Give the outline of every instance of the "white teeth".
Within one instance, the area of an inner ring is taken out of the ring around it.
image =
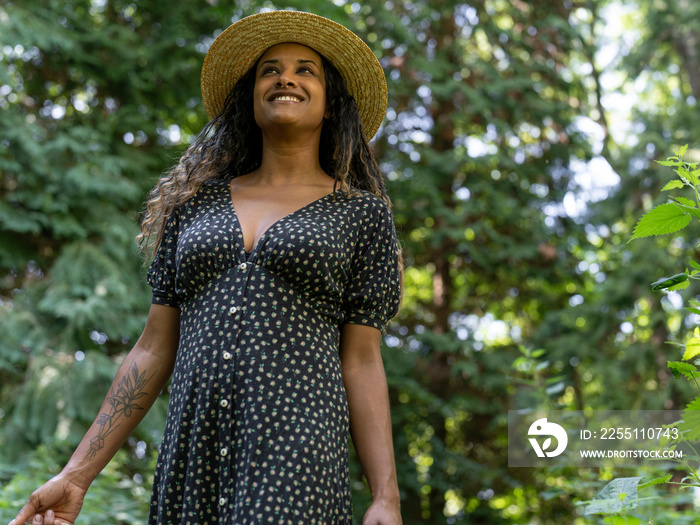
[[[274,99],[274,101],[284,101],[299,102],[300,100],[299,98],[291,96],[279,96]]]

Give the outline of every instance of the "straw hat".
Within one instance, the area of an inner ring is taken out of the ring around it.
[[[387,88],[383,70],[378,60],[366,44],[352,32],[334,21],[310,13],[287,10],[266,12],[246,17],[231,25],[218,36],[211,46],[204,60],[201,78],[202,99],[210,119],[216,116],[223,110],[224,100],[238,80],[251,68],[262,54],[273,45],[288,42],[298,43],[308,46],[327,58],[338,69],[344,80],[348,91],[356,100],[365,134],[369,140],[375,135],[385,115],[387,104]]]

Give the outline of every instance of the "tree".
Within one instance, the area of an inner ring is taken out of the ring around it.
[[[609,408],[678,406],[688,393],[658,370],[665,369],[664,339],[684,336],[683,318],[650,292],[647,284],[674,271],[666,253],[692,238],[627,246],[630,228],[663,179],[650,160],[668,154],[667,142],[693,143],[695,94],[693,43],[697,41],[691,2],[641,2],[628,16],[642,37],[620,62],[601,68],[596,58],[604,22],[600,11],[613,2],[479,0],[473,3],[388,1],[237,2],[235,7],[213,0],[183,3],[109,0],[6,1],[0,9],[0,276],[0,462],[0,477],[18,499],[33,481],[16,474],[30,461],[56,467],[90,423],[117,364],[142,328],[150,293],[133,242],[145,193],[206,122],[197,84],[203,55],[217,33],[233,21],[264,8],[296,7],[333,18],[360,34],[382,59],[391,92],[386,122],[373,143],[386,176],[406,260],[404,305],[398,320],[387,331],[384,357],[389,379],[405,522],[558,523],[576,514],[572,501],[582,490],[563,473],[506,469],[506,410],[547,400],[555,406]],[[142,508],[129,510],[122,522],[140,522],[166,401],[166,395],[108,472],[108,479],[129,480]],[[638,142],[623,143],[610,134],[611,110],[602,78],[612,71],[626,73],[619,89],[629,91],[637,78],[650,79],[634,116]],[[605,155],[622,179],[609,197],[574,214],[565,204],[585,197],[577,183],[581,165],[596,155]],[[525,373],[510,366],[522,352],[542,348],[543,357],[534,359],[546,391],[537,392],[514,381]],[[597,123],[605,135],[600,148],[587,130]],[[367,503],[366,489],[355,486],[357,509]],[[352,477],[361,480],[356,461]],[[45,443],[38,455],[27,453]],[[99,523],[98,511],[87,519]]]

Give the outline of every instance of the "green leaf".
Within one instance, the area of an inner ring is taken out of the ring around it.
[[[634,233],[630,240],[656,235],[662,235],[676,232],[684,228],[689,224],[691,217],[681,206],[675,203],[667,203],[658,206],[652,209],[639,220],[635,228]]]
[[[670,181],[663,187],[661,191],[668,191],[674,189],[678,189],[683,188],[684,184],[681,180],[675,179]]]
[[[685,198],[681,197],[675,197],[674,199],[680,203],[691,208],[695,208],[696,207],[696,203],[690,199]]]
[[[700,440],[700,397],[697,397],[688,404],[682,415],[683,419],[678,423],[677,427],[687,441],[695,441]]]
[[[680,166],[676,171],[680,177],[684,180],[688,181],[691,185],[698,185],[699,181],[697,176],[694,171],[692,172],[688,170],[685,166]]]
[[[616,478],[606,485],[588,504],[584,509],[584,514],[609,514],[618,513],[622,511],[635,508],[637,503],[637,495],[638,485],[642,477],[631,477],[627,478]]]
[[[650,284],[652,291],[657,291],[672,287],[683,283],[688,281],[688,275],[684,273],[680,273],[669,277],[662,278]]]
[[[685,351],[682,358],[684,360],[689,360],[694,358],[700,354],[700,339],[693,338],[686,344]]]
[[[685,361],[692,359],[700,354],[700,337],[694,336],[687,341],[685,347],[685,351],[682,358]]]
[[[688,206],[681,203],[677,203],[677,204],[684,212],[696,217],[700,220],[700,210],[696,208],[694,203],[693,202],[693,206]]]
[[[692,259],[689,259],[689,263],[694,269],[699,270],[700,270],[700,263],[699,263]]]
[[[678,158],[682,158],[687,151],[688,147],[688,144],[682,146],[677,150],[675,150],[676,155]]]
[[[668,367],[672,373],[675,378],[679,378],[681,374],[691,379],[693,378],[694,372],[697,373],[697,367],[690,363],[674,361],[668,361]]]
[[[672,286],[668,287],[667,291],[676,291],[684,289],[688,287],[690,283],[690,281],[686,280],[684,281],[679,283]]]
[[[610,525],[646,525],[646,523],[634,516],[627,516],[629,515],[622,516],[615,515],[607,517],[606,520],[609,520]]]
[[[655,161],[659,164],[663,166],[673,167],[682,165],[684,164],[680,161],[676,160],[672,161],[671,160],[668,160],[664,161]]]
[[[669,482],[672,478],[672,474],[668,474],[665,476],[656,478],[644,483],[639,485],[637,488],[638,490],[651,486],[665,483]]]

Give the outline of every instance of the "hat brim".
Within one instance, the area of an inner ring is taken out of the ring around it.
[[[314,14],[296,11],[271,11],[249,16],[231,25],[218,36],[209,48],[203,64],[201,79],[202,98],[209,117],[213,118],[221,113],[226,98],[239,79],[249,70],[266,50],[274,45],[287,42],[299,43],[310,47],[330,61],[342,75],[349,93],[356,101],[365,134],[369,140],[375,135],[385,116],[387,104],[387,85],[382,67],[370,49],[359,37],[343,26],[331,20]]]

